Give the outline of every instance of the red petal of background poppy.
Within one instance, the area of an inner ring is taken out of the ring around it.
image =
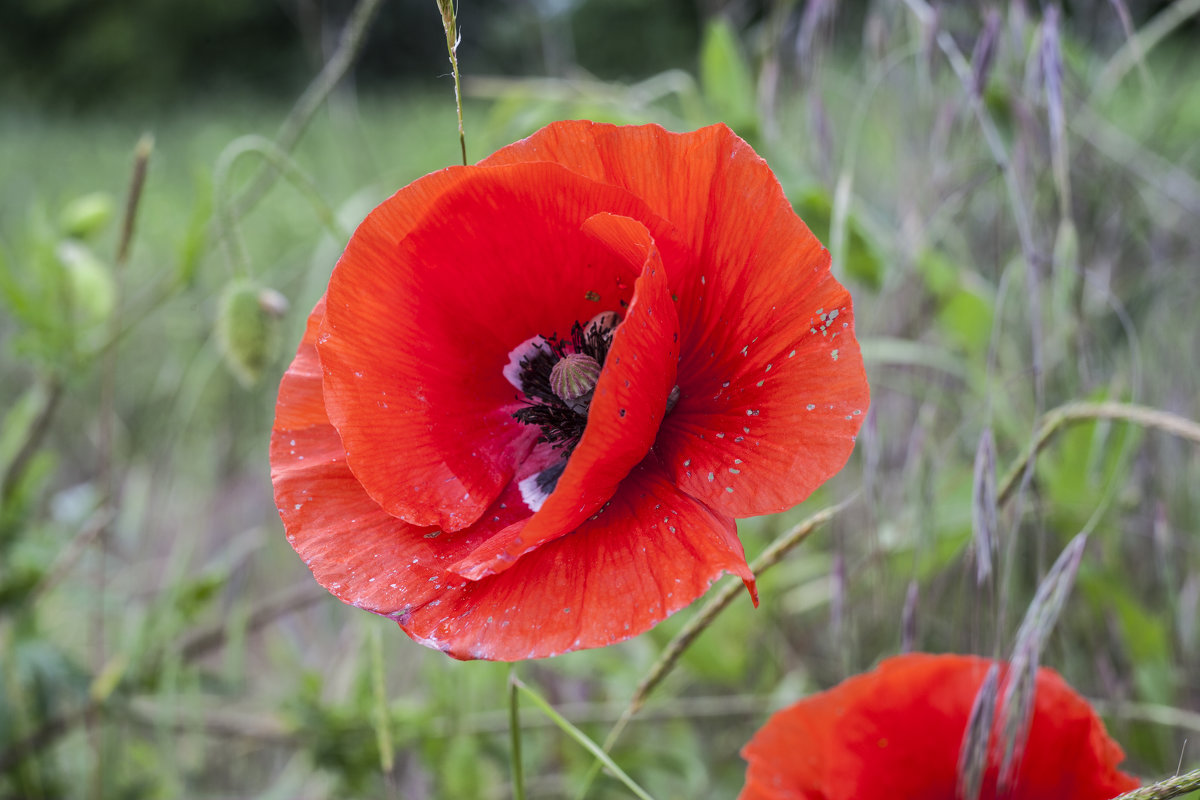
[[[828,800],[955,800],[958,757],[973,701],[991,663],[984,658],[914,654],[885,660],[875,671],[849,679],[835,688],[806,699],[774,715],[742,751],[749,764],[742,800],[818,798]],[[1036,703],[1030,735],[1016,786],[1009,800],[1042,800],[1061,797],[1070,800],[1104,800],[1137,786],[1137,781],[1115,769],[1122,756],[1120,748],[1105,735],[1102,724],[1091,708],[1052,671],[1044,668],[1038,672]],[[981,792],[981,800],[994,800],[999,758],[995,752]]]
[[[652,236],[642,224],[628,217],[600,214],[588,219],[584,228],[640,270],[624,320],[617,329],[589,409],[587,427],[554,490],[526,524],[512,526],[451,569],[473,580],[510,568],[521,555],[571,531],[609,500],[632,468],[644,458],[654,441],[662,420],[667,397],[675,383],[678,354],[678,324],[665,271]]]
[[[557,162],[584,176],[628,189],[673,225],[691,258],[665,260],[678,296],[682,360],[679,366],[681,400],[664,425],[658,444],[679,486],[723,513],[741,517],[791,508],[846,463],[870,398],[858,346],[853,337],[849,294],[830,276],[827,252],[795,214],[766,163],[724,125],[685,134],[671,134],[656,125],[630,129],[581,121],[554,124],[480,162],[488,165],[541,160]],[[739,435],[741,448],[728,447]]]
[[[430,202],[399,244],[385,229],[397,214],[389,207],[407,188],[379,208],[360,227],[333,273],[319,347],[326,408],[347,449],[350,466],[369,494],[388,512],[411,522],[458,530],[476,522],[506,486],[529,447],[528,429],[511,419],[516,394],[502,373],[510,350],[533,335],[568,334],[572,324],[629,301],[636,270],[579,229],[588,216],[601,211],[630,215],[646,223],[654,236],[670,237],[670,228],[627,191],[593,182],[551,164],[520,164],[489,169],[465,168],[435,174],[458,178]]]

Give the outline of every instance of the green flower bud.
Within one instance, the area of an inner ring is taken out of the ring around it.
[[[238,279],[228,284],[221,295],[216,322],[216,336],[218,345],[227,366],[242,385],[248,388],[257,383],[264,371],[276,357],[279,343],[279,308],[263,302],[262,297],[273,291],[256,285],[248,280]]]
[[[105,323],[113,312],[116,300],[116,287],[114,278],[108,266],[88,248],[77,241],[65,240],[57,246],[56,255],[66,274],[70,304],[75,321],[84,329]]]

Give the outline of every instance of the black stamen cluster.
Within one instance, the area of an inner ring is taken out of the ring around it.
[[[545,344],[520,362],[520,382],[528,404],[512,414],[520,423],[540,427],[539,441],[548,442],[558,449],[563,449],[568,456],[581,439],[587,423],[587,415],[575,411],[553,392],[550,386],[550,375],[554,365],[570,351],[590,356],[603,366],[612,343],[614,329],[598,325],[586,327],[575,321],[569,339],[564,339],[555,334],[545,338]]]

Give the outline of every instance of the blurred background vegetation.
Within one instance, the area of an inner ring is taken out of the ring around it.
[[[613,749],[615,761],[658,798],[734,797],[745,770],[736,752],[772,710],[907,648],[1007,655],[1039,580],[1076,533],[1090,533],[1074,590],[1041,657],[1099,705],[1135,772],[1153,780],[1200,761],[1200,448],[1176,422],[1200,419],[1200,225],[1200,65],[1195,2],[968,3],[691,0],[464,0],[460,8],[468,151],[472,161],[556,118],[581,117],[688,129],[724,120],[767,157],[803,218],[833,250],[835,273],[852,287],[874,401],[848,469],[795,511],[739,525],[751,559],[790,526],[838,500],[852,503],[760,581],[761,608],[740,596],[691,647]],[[460,157],[444,41],[435,0],[388,0],[369,21],[358,48],[339,49],[358,6],[348,2],[7,0],[0,20],[0,798],[111,797],[509,797],[505,665],[455,662],[412,643],[390,623],[343,606],[318,587],[287,545],[271,499],[266,450],[277,382],[347,235],[371,207],[399,187]],[[600,741],[694,607],[630,643],[518,666],[520,677]],[[530,797],[573,796],[591,759],[540,713],[523,709]],[[155,137],[127,255],[122,221],[137,141]],[[1109,403],[1075,409],[1025,472],[1011,472],[1052,410],[1071,402]],[[1017,478],[994,504],[975,487],[991,471]],[[314,89],[352,49],[356,58],[328,95]],[[620,784],[601,776],[589,797],[628,797]],[[980,580],[980,554],[995,550],[997,570]]]

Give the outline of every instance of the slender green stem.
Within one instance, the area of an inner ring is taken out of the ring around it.
[[[515,664],[509,671],[509,721],[511,744],[511,768],[514,800],[525,800],[522,751],[521,746],[521,725],[519,717],[519,700],[518,687],[520,682],[516,675]]]
[[[53,419],[59,407],[63,392],[63,383],[57,376],[53,376],[45,381],[45,389],[41,396],[40,407],[33,421],[27,429],[19,447],[13,457],[0,473],[0,504],[5,503],[12,497],[43,440],[50,430]]]
[[[215,222],[218,227],[218,237],[226,250],[226,255],[236,274],[247,274],[249,270],[249,259],[244,245],[236,234],[235,202],[226,196],[232,168],[237,161],[249,154],[257,155],[273,166],[276,172],[283,175],[309,202],[318,218],[332,236],[342,241],[349,239],[349,233],[340,224],[333,209],[322,197],[314,181],[296,165],[294,161],[282,147],[265,137],[251,134],[240,137],[229,143],[219,155],[214,172],[214,201],[216,205]]]
[[[460,39],[457,29],[454,0],[438,0],[439,9],[441,13],[447,48],[452,69],[454,84],[458,126],[462,160],[464,166],[468,164],[465,142],[465,134],[463,121],[462,100],[459,66],[457,60],[457,49]]]
[[[368,644],[370,653],[373,691],[374,695],[376,739],[380,754],[380,768],[386,776],[393,771],[395,761],[394,746],[391,734],[391,720],[386,689],[382,644],[382,634],[380,626],[374,626],[368,630]]]
[[[297,101],[280,127],[275,143],[280,150],[286,153],[293,149],[316,113],[353,64],[365,43],[369,27],[384,0],[360,0],[352,11],[342,32],[336,50]],[[244,216],[265,194],[280,174],[277,170],[269,169],[259,173],[233,204],[232,214],[236,217]]]
[[[548,702],[513,675],[510,679],[515,691],[523,692],[531,701],[565,733],[575,740],[589,752],[640,800],[653,800],[653,798],[624,772],[599,745],[558,713]]]
[[[1125,44],[1112,58],[1093,84],[1093,89],[1089,98],[1110,94],[1133,66],[1144,63],[1145,55],[1189,19],[1200,12],[1200,0],[1180,0],[1163,7],[1162,11],[1129,38]]]

